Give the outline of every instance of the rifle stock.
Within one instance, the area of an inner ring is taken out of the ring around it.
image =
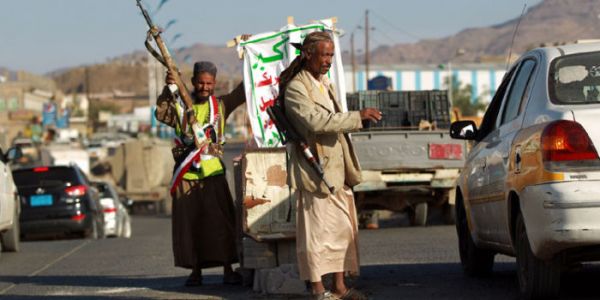
[[[286,144],[290,140],[299,147],[304,157],[310,164],[313,169],[331,192],[333,193],[334,187],[329,184],[325,177],[324,170],[313,154],[305,140],[300,136],[289,122],[282,109],[278,104],[272,106],[267,108],[267,112],[269,116],[274,123],[282,139],[282,144]]]

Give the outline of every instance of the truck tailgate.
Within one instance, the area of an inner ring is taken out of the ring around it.
[[[452,140],[448,131],[425,131],[387,130],[385,131],[375,131],[352,133],[351,138],[360,163],[363,170],[378,170],[383,171],[406,170],[420,170],[454,168],[462,168],[464,164],[467,150],[467,145],[466,141]]]

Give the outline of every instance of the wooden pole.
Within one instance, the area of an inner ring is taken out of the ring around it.
[[[365,13],[365,60],[366,76],[365,76],[367,81],[366,90],[368,90],[369,72],[369,32],[370,28],[369,27],[368,10],[366,10]]]

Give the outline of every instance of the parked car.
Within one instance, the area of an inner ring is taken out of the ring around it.
[[[104,217],[98,191],[92,187],[85,174],[75,165],[68,166],[43,166],[17,170],[13,171],[13,176],[19,192],[22,210],[20,219],[21,225],[21,231],[23,235],[39,233],[68,234],[74,233],[87,238],[104,238]]]
[[[97,188],[100,194],[100,202],[102,206],[104,215],[104,231],[107,237],[120,237],[131,238],[131,220],[126,207],[119,198],[118,194],[113,186],[106,182],[92,182],[93,186]]]
[[[22,155],[19,147],[13,147],[4,152],[0,149],[0,247],[2,251],[18,252],[20,248],[20,239],[19,224],[20,206],[19,199],[9,164],[12,161],[18,160]]]
[[[600,260],[600,161],[595,145],[600,145],[600,43],[589,43],[535,49],[525,54],[512,66],[500,85],[485,114],[480,129],[471,121],[461,121],[451,124],[451,137],[470,140],[474,143],[457,183],[456,206],[457,229],[461,262],[466,274],[476,276],[491,273],[496,252],[516,256],[518,280],[521,296],[526,299],[556,297],[559,291],[561,272],[570,265],[586,261]]]

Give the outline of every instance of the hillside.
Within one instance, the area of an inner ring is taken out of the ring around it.
[[[420,63],[442,63],[447,61],[455,54],[457,49],[465,49],[465,55],[458,57],[453,61],[468,62],[477,62],[492,58],[504,61],[508,53],[514,31],[518,18],[490,27],[466,29],[453,36],[440,39],[423,40],[413,44],[400,44],[387,47],[380,47],[372,51],[371,61],[375,64]],[[570,42],[581,39],[600,39],[600,21],[598,17],[600,13],[600,1],[590,0],[546,0],[528,9],[521,22],[514,44],[513,53],[519,54],[536,47],[543,43]]]
[[[466,29],[447,38],[423,40],[413,44],[402,44],[382,46],[371,51],[371,63],[384,65],[408,63],[443,63],[451,59],[456,62],[505,61],[518,17],[503,23],[488,27]],[[600,1],[590,0],[546,0],[528,9],[522,20],[514,45],[513,53],[518,55],[543,43],[569,42],[581,39],[591,39],[600,38]],[[141,94],[147,93],[146,83],[147,73],[145,67],[147,56],[146,51],[138,51],[112,59],[107,64],[88,67],[91,92],[105,92],[115,90],[131,91]],[[185,59],[190,63],[199,60],[211,60],[219,67],[219,79],[223,81],[230,76],[240,77],[241,64],[234,49],[202,44],[197,44],[172,52],[189,76],[190,65],[181,62]],[[60,87],[66,91],[82,90],[85,86],[85,72],[83,67],[53,73],[52,76]],[[465,49],[465,55],[456,58],[452,58],[459,48]],[[345,51],[343,62],[350,62],[347,51]]]

